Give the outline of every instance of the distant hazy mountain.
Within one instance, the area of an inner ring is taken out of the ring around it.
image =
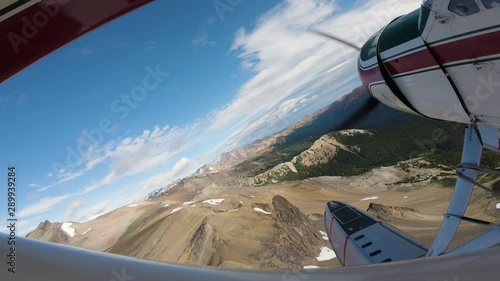
[[[266,138],[258,140],[246,145],[224,153],[216,160],[201,167],[197,170],[194,176],[205,176],[225,172],[229,173],[233,177],[253,177],[269,170],[277,165],[288,162],[311,147],[320,137],[332,131],[348,118],[357,112],[370,96],[369,92],[362,86],[353,90],[335,102],[321,109],[310,115],[306,115],[302,119],[283,130]],[[356,124],[351,124],[352,128],[362,128],[367,129],[388,126],[422,118],[392,109],[381,104]],[[144,199],[150,200],[165,195],[168,189],[177,185],[174,183],[154,191]]]
[[[280,143],[282,147],[293,143],[302,141],[306,139],[316,139],[325,134],[330,133],[352,116],[355,115],[370,96],[369,92],[363,87],[359,87],[354,89],[351,93],[345,95],[337,101],[314,113],[313,115],[304,117],[301,121],[291,126],[291,130]],[[374,110],[358,122],[349,126],[352,129],[365,129],[382,127],[396,123],[400,123],[419,118],[419,117],[398,111],[381,104],[379,104]]]
[[[204,184],[208,181],[216,185],[235,186],[249,186],[305,179],[320,176],[349,176],[362,174],[374,168],[391,165],[419,156],[425,156],[432,162],[451,167],[458,163],[461,149],[463,132],[461,128],[447,122],[440,122],[401,112],[380,104],[356,124],[349,125],[352,129],[338,133],[332,131],[352,115],[358,112],[369,96],[365,88],[359,87],[337,101],[307,116],[276,134],[222,154],[217,160],[202,167],[192,176],[158,190],[148,196],[148,200],[164,196],[170,188],[194,188]],[[491,160],[489,165],[493,167],[499,161],[497,156],[488,157],[489,153],[485,158]],[[436,142],[433,137],[437,130],[443,138]]]
[[[436,232],[445,208],[435,210],[434,206],[446,206],[451,190],[444,187],[455,180],[454,167],[459,162],[464,129],[445,122],[438,122],[399,112],[381,105],[349,130],[331,131],[357,111],[369,95],[363,88],[358,88],[336,102],[302,119],[281,132],[220,155],[219,159],[200,168],[194,175],[179,180],[156,190],[144,198],[143,202],[123,206],[88,222],[43,223],[27,237],[91,249],[158,261],[206,266],[271,269],[278,268],[301,268],[312,265],[327,266],[335,265],[334,252],[330,250],[322,219],[325,203],[332,199],[345,198],[349,202],[399,226],[406,226],[410,234],[432,243],[428,234],[431,230]],[[480,219],[487,219],[495,209],[496,201],[491,197],[481,196],[472,202]],[[500,167],[500,155],[485,152],[482,165],[489,167]],[[428,199],[428,194],[433,194],[433,203],[418,204]],[[486,177],[483,182],[491,184],[498,178]],[[365,200],[375,200],[386,205],[370,204]],[[413,204],[411,208],[404,207],[409,201]],[[422,193],[418,188],[428,188]]]
[[[322,236],[322,223],[312,220],[297,207],[282,196],[264,196],[257,198],[236,194],[220,196],[223,199],[193,200],[185,202],[175,200],[190,194],[182,189],[177,195],[164,197],[151,201],[124,206],[86,223],[41,223],[37,229],[28,234],[29,238],[47,241],[94,250],[159,261],[206,266],[261,268],[301,268],[306,265],[319,263],[316,258],[328,243]]]

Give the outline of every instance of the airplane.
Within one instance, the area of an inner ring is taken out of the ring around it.
[[[380,102],[396,109],[434,119],[466,124],[462,162],[457,168],[458,179],[449,207],[434,243],[428,248],[401,231],[361,210],[342,202],[332,201],[327,203],[325,211],[325,227],[333,248],[344,267],[307,270],[282,270],[274,271],[232,270],[168,264],[97,252],[15,236],[15,233],[0,233],[0,256],[3,260],[0,269],[0,280],[66,281],[197,280],[396,280],[498,280],[500,253],[500,231],[498,225],[464,216],[475,185],[498,196],[498,193],[474,181],[478,173],[500,174],[500,171],[479,167],[483,148],[500,151],[500,88],[500,0],[424,0],[420,8],[393,21],[370,38],[360,50],[358,72],[363,84],[373,95],[362,108],[337,129],[347,127],[367,114]],[[112,20],[152,2],[152,0],[0,0],[0,83],[67,43]],[[490,231],[451,251],[446,252],[450,242],[462,220],[491,226]],[[317,32],[337,41],[346,41],[322,32]]]
[[[500,1],[489,0],[473,1],[450,0],[446,1],[426,0],[421,8],[394,20],[371,37],[360,50],[358,65],[358,73],[363,84],[374,97],[366,103],[369,108],[373,108],[379,102],[396,109],[428,118],[467,124],[461,163],[457,168],[458,178],[453,196],[439,232],[432,246],[428,250],[420,243],[363,212],[340,202],[328,202],[325,213],[325,224],[332,246],[343,265],[359,265],[442,255],[447,249],[462,220],[490,226],[491,230],[449,253],[462,253],[475,249],[484,249],[500,245],[500,229],[497,225],[464,216],[474,188],[478,186],[496,196],[500,193],[475,182],[477,173],[500,174],[500,171],[480,168],[483,147],[498,152],[500,148],[500,45]],[[342,43],[346,42],[322,32],[316,32]],[[370,111],[365,107],[362,112],[365,116]],[[347,42],[350,47],[357,47]]]

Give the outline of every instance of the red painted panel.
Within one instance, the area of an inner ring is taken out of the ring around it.
[[[4,81],[38,60],[57,49],[96,28],[108,22],[142,6],[154,0],[42,0],[41,2],[30,7],[1,22],[0,23],[0,83]]]
[[[433,57],[427,49],[422,50],[409,55],[393,60],[384,63],[389,71],[391,75],[395,75],[429,67],[436,66],[437,64]]]
[[[365,88],[369,89],[370,88],[368,86],[372,83],[382,81],[384,81],[384,79],[378,65],[370,69],[366,70],[363,69],[358,66],[358,73],[362,83],[365,87]]]
[[[490,33],[464,39],[459,40],[433,47],[432,48],[437,57],[442,64],[446,64],[458,62],[463,60],[467,60],[500,54],[500,31]],[[396,59],[384,62],[386,66],[392,75],[402,74],[407,72],[414,71],[438,65],[428,50],[422,50]]]
[[[460,40],[433,47],[438,57],[444,64],[459,61],[500,54],[500,31],[490,33],[481,35]]]
[[[346,256],[347,246],[348,242],[350,238],[349,236],[346,236],[345,242],[344,246],[343,255],[344,266],[347,266]]]

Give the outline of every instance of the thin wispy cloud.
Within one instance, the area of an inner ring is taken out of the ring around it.
[[[49,188],[76,178],[85,172],[109,160],[109,173],[82,190],[87,193],[131,175],[136,175],[153,169],[163,164],[179,152],[189,148],[189,141],[195,136],[207,137],[222,130],[233,133],[209,155],[216,154],[270,134],[289,125],[295,120],[300,119],[304,113],[325,106],[338,98],[350,89],[354,84],[358,83],[355,63],[357,54],[344,46],[307,32],[311,28],[333,32],[341,37],[350,38],[359,46],[374,32],[393,18],[418,6],[417,1],[407,1],[402,3],[394,0],[370,1],[338,16],[336,1],[287,0],[259,18],[254,28],[250,30],[241,27],[234,36],[234,40],[230,49],[231,54],[241,58],[243,67],[254,71],[255,75],[239,89],[233,101],[225,106],[212,112],[207,119],[190,124],[183,128],[157,127],[151,130],[145,130],[142,135],[124,138],[120,141],[111,141],[100,147],[92,147],[82,161],[84,168],[68,174],[52,184]],[[206,37],[203,33],[197,44],[201,44]],[[154,40],[146,44],[155,44]]]
[[[61,170],[62,173],[56,176],[60,179],[59,180],[51,184],[42,187],[37,190],[38,192],[42,192],[50,189],[54,187],[70,181],[80,177],[84,175],[85,171],[74,172],[70,172],[66,173],[62,171]],[[53,177],[52,173],[48,173],[52,175],[48,177]]]
[[[160,47],[160,46],[156,41],[152,40],[151,41],[147,41],[143,43],[142,47],[145,52],[155,49]]]
[[[160,48],[160,44],[155,40],[148,40],[148,41],[128,42],[122,42],[116,43],[116,46],[120,48],[126,48],[139,49],[145,52],[150,51],[154,49]]]
[[[78,195],[83,195],[93,191],[99,188],[112,183],[116,182],[119,178],[114,172],[111,172],[103,178],[96,182],[84,188],[83,191],[79,192]]]
[[[226,107],[218,111],[209,129],[215,131],[231,128],[239,131],[239,135],[228,139],[225,146],[236,143],[241,144],[252,139],[255,132],[269,133],[285,126],[292,120],[291,115],[295,114],[296,119],[305,113],[305,107],[295,107],[296,98],[304,95],[315,96],[315,101],[306,109],[313,110],[326,105],[337,99],[357,83],[356,60],[357,54],[348,48],[308,32],[312,28],[334,33],[338,36],[351,39],[356,44],[361,45],[376,31],[395,17],[408,12],[418,7],[418,1],[406,1],[402,2],[393,0],[371,1],[339,15],[336,1],[321,1],[286,0],[258,19],[254,28],[250,30],[240,27],[235,36],[231,52],[242,59],[241,68],[255,72],[254,76],[240,88],[234,100]]]
[[[75,48],[69,51],[68,54],[68,55],[73,56],[77,55],[84,56],[88,56],[95,52],[95,50],[90,48],[91,47],[86,46],[82,46],[82,47]]]
[[[71,202],[67,207],[66,216],[66,221],[80,221],[84,218],[80,217],[79,218],[79,213],[83,210],[85,206],[83,202],[84,201],[79,200]]]
[[[22,221],[18,221],[17,226],[18,235],[20,236],[24,236],[28,234],[35,226],[32,220],[20,220]]]
[[[90,207],[83,216],[82,220],[92,220],[104,214],[108,209],[112,202],[110,200],[106,200],[102,202]]]
[[[162,124],[133,135],[125,135],[101,144],[90,145],[78,163],[60,171],[46,174],[51,183],[38,189],[44,191],[71,182],[98,168],[102,175],[87,184],[72,188],[75,193],[54,197],[47,197],[29,206],[21,213],[25,216],[49,210],[66,199],[77,196],[87,194],[135,175],[148,175],[147,179],[139,183],[140,191],[146,191],[166,185],[177,177],[181,177],[216,157],[223,152],[274,133],[286,127],[303,116],[329,104],[359,84],[356,71],[356,61],[357,53],[343,46],[306,31],[311,28],[331,33],[360,45],[371,35],[394,18],[418,7],[420,0],[403,1],[389,0],[368,1],[340,14],[336,1],[318,0],[286,0],[257,19],[250,29],[242,27],[233,35],[233,44],[227,48],[228,55],[241,60],[240,68],[252,77],[235,91],[232,101],[226,105],[211,111],[206,117],[181,127],[172,127]],[[220,135],[222,139],[211,150],[200,156],[179,157],[196,148],[202,140],[214,138]],[[206,28],[201,28],[191,42],[194,47],[214,46],[215,42],[211,41]],[[159,46],[155,40],[117,45],[118,47],[137,48],[144,51],[151,50]],[[76,203],[67,207],[71,217],[82,218],[83,208]],[[110,202],[94,207],[92,212],[86,212],[85,217],[90,218],[111,207]]]
[[[196,48],[201,47],[214,47],[217,45],[215,41],[209,39],[208,36],[208,32],[204,29],[206,28],[202,28],[198,33],[191,41],[192,45]]]
[[[43,198],[36,203],[28,206],[26,208],[22,208],[20,212],[17,214],[19,218],[28,217],[37,214],[49,211],[50,210],[57,204],[61,202],[69,197],[69,195],[62,195],[64,196],[49,197]]]
[[[168,183],[191,167],[191,162],[187,157],[183,157],[175,164],[172,170],[164,173],[160,173],[139,184],[142,189],[148,191],[159,187],[164,186]]]
[[[208,29],[209,31],[209,27],[218,23],[218,19],[217,17],[212,15],[212,16],[207,17],[205,21],[201,24],[197,32],[193,38],[191,39],[191,43],[195,49],[199,47],[213,47],[217,46],[217,45],[216,41],[209,39]]]
[[[28,94],[22,93],[24,94],[19,95],[16,100],[16,104],[21,105],[26,103],[30,101],[31,99],[31,98]]]
[[[16,94],[2,93],[2,95],[0,95],[0,105],[3,106],[10,106],[19,105],[17,106],[23,105],[31,101],[32,100],[31,96],[25,93],[20,94]]]
[[[78,192],[79,195],[83,195],[127,177],[151,171],[160,166],[165,164],[175,155],[188,148],[199,138],[200,132],[203,127],[201,122],[194,122],[182,128],[166,126],[156,126],[151,130],[144,130],[142,134],[131,137],[127,137],[121,140],[112,140],[99,147],[94,146],[90,146],[79,162],[76,171],[67,171],[64,169],[54,176],[58,178],[57,181],[38,189],[39,193],[45,191],[78,178],[84,175],[91,170],[100,165],[109,170],[108,174],[102,178],[96,180]],[[110,164],[104,166],[105,162]]]

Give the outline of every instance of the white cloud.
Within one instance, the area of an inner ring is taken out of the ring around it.
[[[136,137],[123,139],[116,147],[105,152],[108,157],[112,159],[112,164],[111,168],[117,177],[128,176],[137,174],[152,170],[158,166],[167,162],[170,158],[186,148],[190,142],[196,139],[197,134],[201,128],[200,123],[195,122],[183,128],[164,126],[163,128],[159,126],[155,126],[153,130],[144,130],[142,134]]]
[[[73,172],[71,172],[65,173],[65,170],[62,170],[60,174],[56,176],[60,179],[56,182],[45,186],[37,190],[38,192],[42,192],[47,190],[51,188],[66,182],[70,181],[79,177],[83,175],[85,171]]]
[[[342,14],[338,14],[337,2],[324,0],[286,0],[258,19],[254,28],[250,30],[241,27],[236,34],[231,51],[242,59],[241,68],[252,70],[256,75],[240,88],[236,97],[228,106],[216,111],[210,130],[214,131],[231,129],[238,132],[238,137],[229,138],[223,146],[248,141],[251,136],[257,133],[257,137],[274,132],[289,125],[293,118],[297,119],[307,111],[319,109],[339,98],[359,82],[356,69],[356,53],[349,48],[306,31],[312,28],[325,31],[347,39],[358,45],[362,45],[369,36],[396,17],[419,7],[420,1],[416,0],[400,2],[395,0],[367,1]],[[307,102],[307,106],[296,107],[300,101]]]
[[[144,196],[135,192],[130,193],[124,192],[131,188],[137,189],[137,186],[130,186],[125,188],[122,188],[113,194],[108,196],[108,198],[112,198],[112,200],[105,200],[101,202],[95,204],[89,207],[85,206],[88,205],[82,201],[75,201],[67,206],[67,212],[64,221],[79,222],[85,222],[96,218],[106,213],[124,205],[128,205],[132,202],[136,202]]]
[[[82,201],[78,200],[76,201],[74,201],[68,205],[66,215],[66,221],[79,221],[82,219],[78,217],[78,213],[83,209],[84,205],[84,204]]]
[[[75,201],[68,205],[66,215],[63,221],[68,222],[79,222],[83,223],[94,219],[102,215],[119,206],[113,201],[106,200],[89,207],[85,207],[85,204],[81,201]]]
[[[117,42],[116,45],[117,47],[122,48],[142,49],[145,52],[155,49],[160,47],[160,44],[155,40],[150,40],[146,41],[128,42]]]
[[[55,205],[61,202],[69,197],[69,195],[62,195],[64,196],[50,197],[42,198],[40,201],[25,208],[21,208],[20,213],[19,211],[18,215],[19,218],[26,217],[51,210],[54,206]]]
[[[77,171],[68,171],[62,168],[56,176],[59,180],[37,190],[41,192],[70,181],[82,176],[92,169],[109,160],[110,164],[109,168],[110,170],[106,176],[94,182],[83,189],[79,194],[85,194],[126,177],[148,172],[165,163],[173,156],[187,148],[189,143],[192,143],[200,137],[201,122],[194,122],[182,128],[166,126],[156,126],[151,130],[145,130],[139,135],[125,138],[120,141],[112,140],[99,147],[94,146],[90,146],[77,165],[81,169]],[[85,141],[82,136],[78,138],[80,143]]]
[[[203,121],[197,121],[182,128],[163,126],[157,126],[138,135],[110,141],[100,146],[90,146],[76,167],[67,167],[55,175],[49,172],[48,177],[57,176],[58,181],[39,189],[45,190],[77,178],[96,167],[109,169],[105,176],[82,189],[79,194],[85,194],[129,176],[146,173],[164,165],[176,155],[191,147],[202,138],[213,138],[222,132],[229,135],[225,140],[204,156],[197,159],[196,163],[189,163],[189,159],[179,161],[172,170],[153,176],[140,185],[145,189],[165,184],[175,176],[183,174],[193,166],[212,159],[220,153],[258,138],[267,136],[301,118],[305,112],[310,112],[325,106],[344,94],[359,82],[356,72],[356,53],[348,48],[337,43],[307,32],[310,27],[331,33],[360,45],[376,31],[395,17],[419,7],[420,1],[370,0],[356,6],[342,14],[338,14],[336,1],[318,0],[286,0],[258,19],[252,29],[240,28],[235,35],[230,54],[241,57],[241,68],[252,71],[252,78],[239,89],[232,102],[221,108],[214,110]],[[202,28],[196,44],[201,44],[209,38]]]
[[[312,62],[314,58],[319,58],[318,54],[312,55],[311,51],[324,44],[324,40],[312,36],[305,32],[308,26],[299,26],[304,22],[311,23],[323,19],[334,10],[334,5],[325,5],[319,2],[315,10],[313,1],[287,1],[258,20],[257,28],[249,32],[242,28],[238,31],[231,50],[239,52],[239,57],[243,59],[242,68],[248,68],[250,64],[257,73],[254,77],[241,88],[235,100],[226,108],[218,113],[215,121],[212,125],[211,129],[220,129],[232,124],[236,124],[240,127],[252,120],[267,112],[269,114],[274,107],[303,91],[303,86],[313,78],[311,73],[319,73],[325,65],[331,66],[336,60],[322,58],[322,62],[317,59]],[[333,56],[333,52],[323,47],[321,57]],[[301,19],[306,16],[309,20]],[[251,108],[247,104],[252,104]]]
[[[40,222],[38,220],[34,219],[29,221],[27,220],[21,220],[17,222],[17,231],[18,231],[17,235],[20,236],[25,236],[30,232],[35,229],[39,225],[36,223]]]
[[[40,185],[35,183],[32,183],[27,186],[31,187],[40,187]]]
[[[87,210],[86,215],[84,215],[82,219],[85,220],[89,221],[94,219],[106,213],[109,208],[111,204],[111,201],[107,200],[104,201],[95,205],[91,207]]]
[[[98,181],[93,183],[85,188],[84,189],[82,192],[78,193],[78,195],[83,195],[93,191],[101,187],[114,182],[119,179],[118,178],[114,172],[111,172],[111,173],[107,175],[103,178]]]
[[[26,103],[30,101],[31,99],[31,97],[27,94],[24,93],[17,97],[16,102],[16,104],[21,105]]]
[[[197,47],[203,47],[207,46],[212,47],[216,46],[216,42],[211,40],[209,40],[207,31],[203,28],[198,32],[198,33],[191,41],[192,45],[196,48]]]
[[[83,47],[79,47],[72,50],[67,53],[71,56],[78,55],[84,56],[88,56],[94,52],[94,50],[87,46],[81,46]]]
[[[25,220],[21,220],[23,221],[19,221],[17,224],[18,227],[20,228],[24,228],[24,226],[28,225],[32,222]]]
[[[191,143],[196,140],[196,134],[200,129],[200,123],[194,123],[182,128],[171,128],[168,126],[162,127],[156,126],[152,131],[146,130],[140,135],[133,138],[129,137],[122,140],[118,145],[103,152],[106,158],[112,159],[111,171],[108,175],[86,187],[78,194],[81,195],[91,192],[108,184],[113,183],[123,178],[147,172],[166,163],[172,157],[186,148],[190,140]],[[157,182],[160,178],[166,180],[176,176],[189,167],[190,163],[188,158],[182,158],[175,165],[171,172],[157,177],[153,177]],[[160,182],[157,184],[165,184],[165,182]]]
[[[188,158],[184,157],[183,157],[175,164],[172,170],[172,176],[176,176],[185,170],[190,167],[190,161]]]
[[[94,51],[88,47],[83,47],[79,49],[79,53],[84,56],[87,56],[89,55]]]
[[[144,42],[143,46],[144,48],[142,49],[146,52],[160,47],[160,46],[155,40],[151,40],[151,41]]]
[[[201,24],[196,35],[191,39],[191,44],[192,44],[194,48],[203,47],[214,47],[218,44],[214,41],[209,39],[208,32],[207,30],[209,27],[217,22],[217,18],[214,16],[210,16]]]
[[[191,161],[187,158],[183,157],[175,164],[171,171],[165,173],[161,173],[146,180],[139,184],[141,188],[148,191],[152,189],[158,188],[165,185],[170,182],[176,177],[185,174],[187,170],[191,165]]]

